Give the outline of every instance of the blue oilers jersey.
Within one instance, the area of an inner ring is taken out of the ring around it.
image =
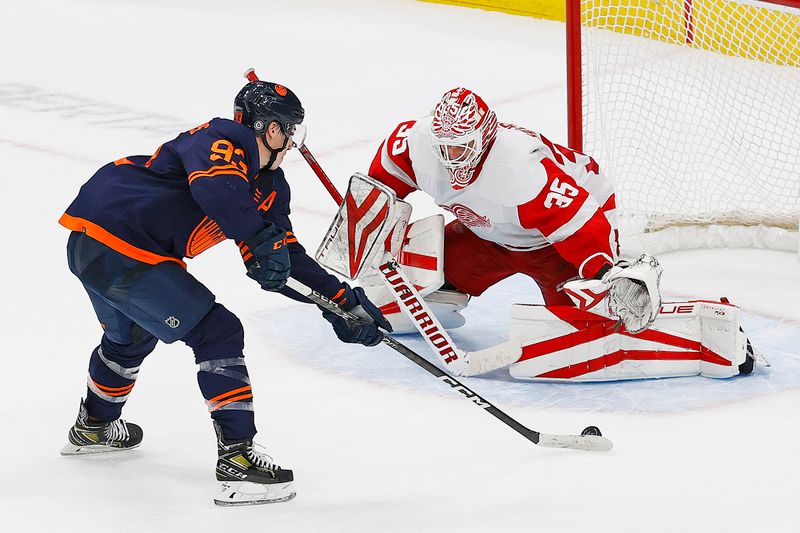
[[[231,120],[217,118],[186,132],[158,148],[152,156],[130,156],[105,165],[86,183],[60,220],[61,224],[70,229],[83,232],[121,253],[149,264],[172,261],[183,264],[182,259],[194,257],[227,238],[242,240],[250,238],[267,226],[252,195],[252,182],[259,172],[259,157],[255,134],[248,128]]]

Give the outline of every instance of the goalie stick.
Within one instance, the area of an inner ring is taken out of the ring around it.
[[[399,263],[387,253],[378,270],[385,283],[398,305],[421,335],[431,349],[439,358],[450,372],[458,376],[465,377],[481,374],[510,365],[518,360],[522,354],[521,344],[514,339],[478,351],[468,352],[458,347],[404,271]]]
[[[591,426],[585,429],[583,435],[553,434],[545,434],[528,428],[486,400],[459,381],[389,335],[381,331],[382,337],[382,342],[431,374],[457,392],[505,424],[530,441],[540,446],[552,448],[564,448],[588,451],[608,451],[612,449],[613,445],[609,439],[596,434],[591,434],[591,429],[596,429]],[[334,302],[325,296],[294,279],[290,278],[286,286],[297,292],[323,308],[336,314],[349,321],[356,321],[361,320],[356,316],[343,310]]]
[[[588,451],[610,451],[614,444],[608,439],[602,436],[596,427],[590,426],[584,429],[581,435],[555,434],[544,434],[526,427],[433,364],[386,333],[381,331],[382,342],[422,368],[496,418],[536,445],[545,447],[574,449]],[[350,321],[361,320],[356,316],[343,310],[334,302],[323,295],[294,279],[290,278],[287,282],[287,286],[322,307]],[[338,205],[343,199],[307,147],[301,142],[300,150],[307,162]],[[250,81],[257,81],[258,77],[252,68],[246,71],[244,75]]]

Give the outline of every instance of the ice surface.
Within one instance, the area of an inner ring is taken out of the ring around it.
[[[581,411],[600,411],[630,413],[682,412],[727,404],[782,391],[800,389],[800,355],[790,347],[800,345],[800,325],[745,312],[741,320],[754,346],[769,359],[770,367],[758,366],[752,375],[720,380],[701,377],[588,384],[528,383],[511,378],[506,370],[499,370],[483,376],[464,380],[465,384],[491,401],[508,405]],[[335,339],[325,322],[313,321],[308,309],[298,306],[297,319],[287,321],[288,338],[293,339],[281,348],[313,366],[379,384],[403,387],[447,397],[453,394],[443,387],[401,356],[390,353],[376,357],[372,351],[356,350],[341,344],[332,344],[322,351],[315,348],[321,338]],[[531,281],[519,275],[503,282],[472,302],[465,312],[468,326],[451,331],[454,341],[465,350],[479,350],[508,339],[510,305],[515,302],[542,302]],[[400,335],[399,340],[434,363],[439,363],[419,335]],[[292,316],[286,310],[265,312],[260,315],[266,321],[277,315]],[[304,338],[305,342],[295,341]]]
[[[570,433],[594,423],[616,443],[610,454],[538,449],[387,348],[363,349],[338,344],[317,310],[261,291],[244,274],[235,247],[224,243],[190,262],[190,267],[244,323],[261,440],[280,464],[296,469],[298,496],[292,503],[258,508],[217,509],[213,505],[214,435],[196,384],[194,358],[183,344],[160,345],[144,366],[124,416],[144,426],[143,447],[127,455],[67,458],[58,455],[83,393],[88,355],[101,335],[86,296],[65,265],[66,231],[55,223],[80,186],[100,165],[124,155],[149,153],[183,127],[230,114],[233,96],[243,83],[242,72],[249,67],[294,89],[304,101],[310,131],[309,146],[340,188],[352,172],[365,170],[381,138],[400,121],[427,113],[440,94],[459,83],[470,86],[496,107],[499,118],[545,132],[556,142],[565,142],[564,27],[558,23],[407,0],[157,1],[32,0],[4,3],[0,20],[0,152],[3,163],[0,196],[4,250],[2,405],[0,512],[4,531],[271,531],[280,532],[613,531],[795,531],[799,391],[798,342],[800,283],[796,256],[759,250],[699,251],[664,255],[664,288],[670,298],[727,296],[744,307],[747,331],[774,365],[748,378],[721,381],[693,378],[598,385],[541,385],[511,382],[502,372],[466,382],[527,426],[547,432]],[[471,349],[503,340],[511,301],[536,301],[538,294],[529,280],[513,278],[474,302],[469,310],[471,329],[455,332],[455,339]],[[336,209],[321,186],[296,152],[284,166],[293,188],[294,224],[301,241],[314,250]],[[418,216],[436,212],[428,200],[411,196]],[[422,341],[408,337],[408,343],[424,353]]]

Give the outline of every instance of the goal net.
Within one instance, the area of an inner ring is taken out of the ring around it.
[[[627,242],[655,253],[671,249],[713,246],[757,246],[797,251],[797,231],[800,218],[800,0],[753,1],[749,0],[567,0],[568,63],[570,146],[593,156],[615,182],[623,245]]]

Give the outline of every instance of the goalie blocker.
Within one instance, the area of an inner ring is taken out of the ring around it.
[[[375,303],[391,325],[395,334],[417,332],[416,327],[401,310],[393,291],[387,287],[379,270],[387,256],[394,258],[413,282],[415,288],[430,307],[445,329],[461,327],[465,321],[460,312],[467,306],[470,296],[454,290],[440,290],[444,282],[443,260],[444,252],[444,217],[436,214],[409,224],[412,207],[407,203],[398,199],[389,187],[357,172],[352,176],[342,204],[316,254],[318,262],[350,279],[358,279],[370,300]]]

